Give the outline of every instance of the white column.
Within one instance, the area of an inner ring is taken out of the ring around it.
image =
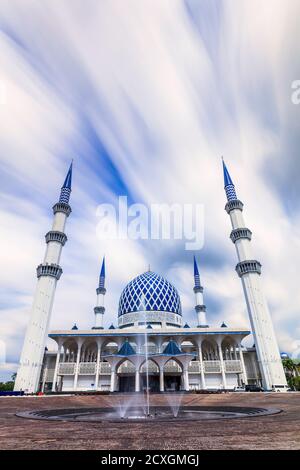
[[[140,392],[140,379],[139,366],[136,366],[135,377],[135,392]]]
[[[164,392],[164,372],[163,365],[161,365],[159,369],[160,379],[160,392]]]
[[[188,365],[185,365],[183,371],[184,387],[185,391],[189,391],[189,384],[188,369]]]
[[[95,390],[97,390],[99,381],[99,377],[100,359],[101,350],[101,346],[98,342],[97,347],[98,345],[97,354],[96,371],[95,386]]]
[[[44,392],[45,386],[48,370],[49,357],[47,357],[46,360],[43,373],[43,379],[41,391]]]
[[[80,359],[81,353],[82,341],[78,341],[78,345],[77,356],[75,369],[74,384],[74,391],[78,390],[77,389],[78,377],[79,373],[79,369]]]
[[[59,363],[60,358],[61,348],[62,345],[60,341],[58,343],[58,349],[56,359],[55,369],[54,374],[52,388],[52,392],[55,392],[56,390],[56,386],[57,378]]]
[[[221,344],[218,344],[218,348],[220,361],[221,365],[221,371],[222,375],[223,387],[225,389],[227,388],[226,379],[225,369],[224,364],[222,350]]]
[[[113,392],[115,391],[116,372],[115,367],[116,366],[112,366],[111,371],[111,378],[110,391]]]
[[[248,384],[248,381],[245,366],[244,362],[243,353],[240,342],[238,346],[238,347],[240,359],[242,367],[243,374],[244,384]]]
[[[202,342],[199,346],[199,355],[200,367],[201,381],[203,391],[205,388],[206,390],[205,376],[203,360],[202,353]]]

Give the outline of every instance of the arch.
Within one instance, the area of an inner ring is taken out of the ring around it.
[[[61,362],[75,362],[77,357],[78,348],[78,344],[75,338],[66,338],[62,345],[63,347],[63,356],[64,360]]]
[[[147,344],[144,340],[141,344],[140,349],[140,351],[143,355],[146,351],[146,343],[148,346],[148,353],[150,354],[154,354],[158,353],[158,347],[154,340],[150,339],[148,339]]]
[[[231,336],[227,336],[222,340],[221,344],[222,354],[224,360],[229,360],[236,359],[236,347],[237,345],[235,340]]]
[[[183,365],[180,360],[176,357],[169,357],[164,364],[163,368],[163,372],[164,390],[168,392],[177,391],[181,390],[183,387]]]
[[[181,370],[178,372],[182,373],[183,371],[183,365],[179,359],[175,356],[173,358],[173,356],[169,358],[168,358],[166,362],[164,363],[163,368],[163,369],[165,373],[165,369],[168,363],[170,363],[170,361],[176,362],[178,366],[179,366]],[[173,372],[176,373],[176,371]]]
[[[129,357],[122,357],[117,363],[115,369],[118,375],[119,374],[121,373],[120,370],[119,370],[122,365],[128,362],[129,363],[133,366],[134,370],[136,369],[135,365]],[[131,373],[133,373],[132,371]]]
[[[199,347],[195,339],[194,338],[186,337],[181,340],[180,345],[179,345],[182,352],[190,353],[194,353],[196,355],[190,360],[199,360]]]
[[[153,371],[153,369],[152,371],[150,366],[149,368],[149,373],[154,373],[152,372],[159,373],[159,366],[157,362],[154,358],[148,358],[148,364],[153,363],[155,365],[157,370]],[[145,367],[147,360],[146,362],[146,358],[141,364],[139,368],[139,372],[141,373],[145,373],[146,372]]]
[[[97,353],[98,347],[96,340],[93,338],[86,338],[82,344],[81,349],[81,353],[80,362],[95,362],[97,357]]]
[[[108,338],[103,344],[101,350],[101,356],[113,354],[115,354],[118,352],[119,348],[118,343],[113,339],[115,338]]]
[[[208,339],[206,338],[202,343],[202,353],[203,359],[204,361],[215,360],[219,360],[218,346],[215,340],[210,338]]]

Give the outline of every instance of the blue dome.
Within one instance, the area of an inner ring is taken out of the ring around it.
[[[181,315],[181,303],[179,295],[175,287],[161,276],[153,272],[149,271],[138,276],[128,283],[120,296],[118,315],[119,317],[125,314],[142,310],[151,311],[160,311],[169,312]]]

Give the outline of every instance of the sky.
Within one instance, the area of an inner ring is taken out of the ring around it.
[[[300,106],[291,102],[292,82],[300,78],[300,0],[122,0],[1,0],[0,11],[0,260],[0,380],[7,379],[16,371],[36,283],[36,267],[43,259],[45,247],[44,234],[51,229],[53,204],[58,200],[60,189],[71,160],[74,166],[71,200],[72,213],[67,222],[68,241],[64,248],[61,263],[63,274],[58,285],[49,329],[70,329],[74,323],[84,330],[93,327],[97,283],[102,256],[106,257],[106,300],[105,325],[116,324],[119,297],[123,288],[135,276],[147,270],[148,265],[175,285],[181,297],[184,318],[191,326],[197,324],[194,308],[192,251],[185,250],[185,240],[115,240],[99,236],[97,207],[105,202],[117,206],[119,196],[127,196],[129,204],[139,203],[149,207],[154,203],[201,204],[204,209],[204,246],[196,252],[203,286],[209,324],[219,326],[224,321],[229,326],[250,327],[240,280],[235,272],[236,252],[229,238],[231,227],[225,204],[221,159],[223,155],[235,184],[238,197],[243,201],[246,225],[253,231],[253,251],[263,268],[262,280],[281,350],[300,358],[300,291],[297,271],[300,264],[300,209],[299,190]],[[49,340],[48,348],[55,348],[55,343]]]

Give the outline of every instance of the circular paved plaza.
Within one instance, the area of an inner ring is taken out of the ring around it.
[[[0,449],[97,449],[101,450],[126,449],[179,449],[197,450],[206,449],[300,449],[300,393],[271,394],[255,393],[229,393],[217,395],[207,395],[187,394],[181,397],[180,419],[172,419],[172,426],[168,425],[164,419],[131,420],[113,419],[106,420],[93,418],[99,409],[105,416],[113,410],[118,414],[117,410],[128,402],[136,402],[137,396],[114,396],[0,397]],[[170,403],[178,404],[178,398],[168,396],[163,395],[151,395],[151,410],[167,411]],[[185,413],[188,418],[190,411],[198,410],[199,419],[194,414],[193,419],[184,419]],[[278,414],[269,414],[258,412],[262,409],[272,411],[281,410]],[[56,410],[63,410],[70,418],[63,419]],[[232,419],[219,419],[227,412],[232,413]],[[84,414],[87,419],[72,419],[79,414]],[[30,419],[30,414],[37,411],[40,416]],[[49,417],[58,415],[58,419],[43,419]],[[16,416],[25,413],[27,418]],[[247,417],[247,410],[253,412]]]

